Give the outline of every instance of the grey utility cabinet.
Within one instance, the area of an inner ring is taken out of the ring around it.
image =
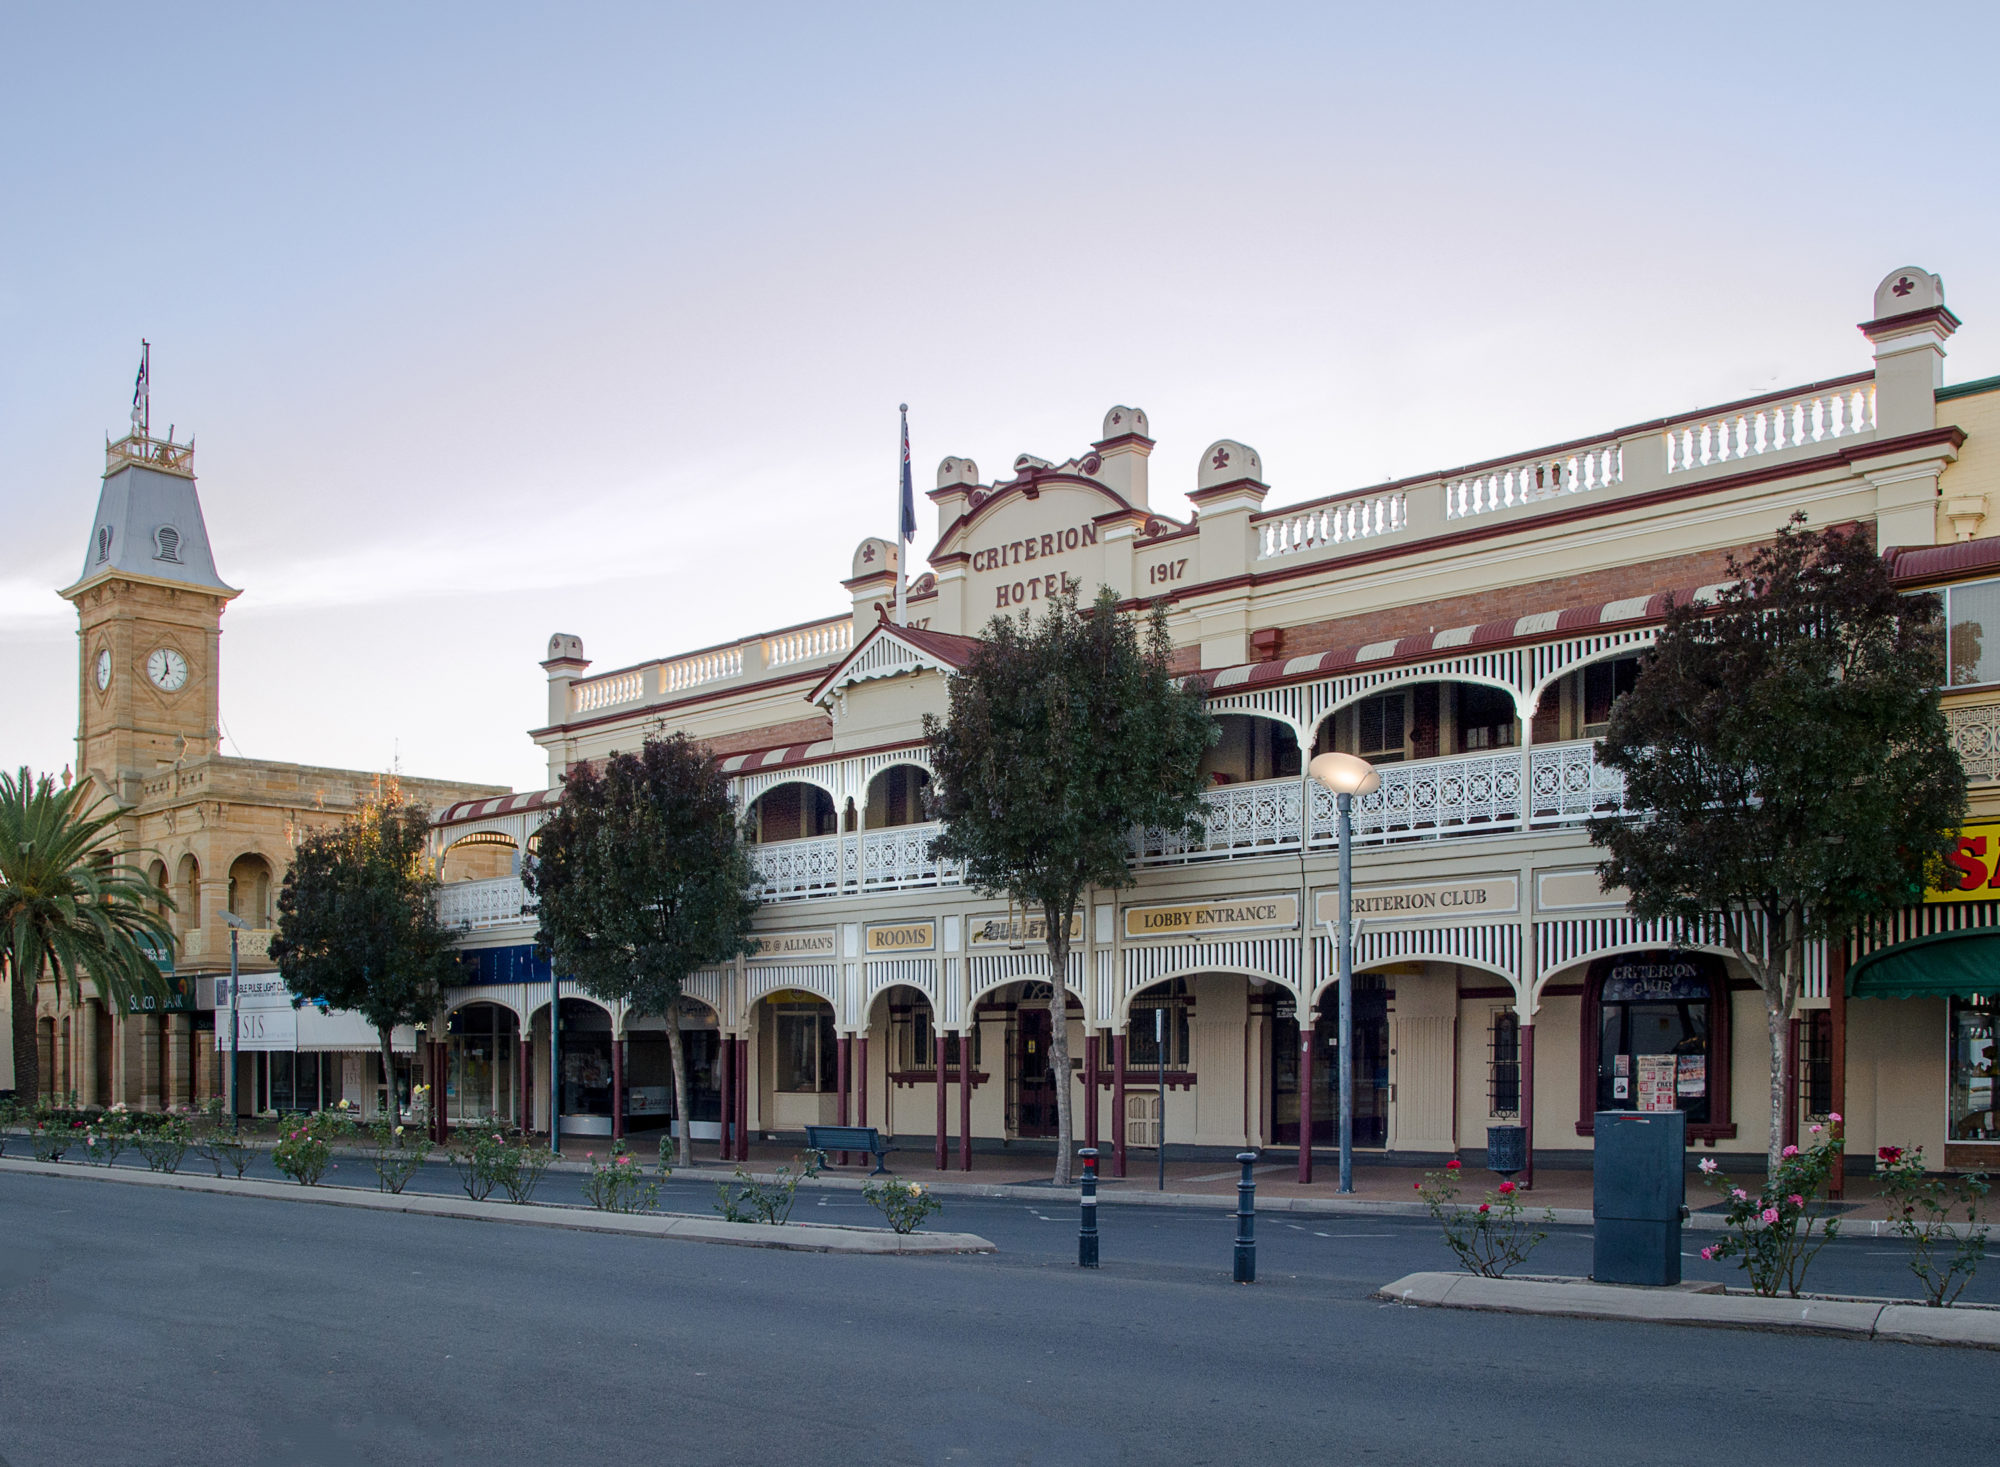
[[[1592,1278],[1602,1282],[1671,1287],[1681,1281],[1681,1237],[1685,1198],[1685,1115],[1677,1110],[1654,1112],[1597,1112],[1594,1118],[1594,1248]]]

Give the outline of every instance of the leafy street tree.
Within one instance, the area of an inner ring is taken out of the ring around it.
[[[751,866],[725,779],[701,746],[678,734],[647,738],[638,753],[613,753],[607,760],[575,764],[564,778],[561,805],[540,832],[536,858],[525,877],[539,904],[538,942],[560,974],[571,975],[593,996],[666,1018],[682,1164],[691,1161],[691,1110],[684,1042],[679,1025],[684,983],[699,969],[728,961],[751,948],[750,923],[757,906]]]
[[[90,799],[87,780],[60,791],[49,777],[34,778],[25,767],[15,777],[0,772],[0,965],[12,987],[12,1037],[16,1094],[31,1104],[40,1092],[35,995],[43,976],[68,985],[71,1004],[81,1003],[82,980],[87,977],[108,1009],[116,1010],[143,994],[166,998],[170,990],[148,950],[171,954],[175,943],[166,916],[173,902],[135,866],[115,861],[112,850],[119,811],[104,798]]]
[[[1607,886],[1625,886],[1639,917],[1679,919],[1731,952],[1764,993],[1771,1062],[1769,1166],[1778,1166],[1790,1065],[1787,1024],[1800,996],[1808,942],[1839,939],[1881,913],[1919,900],[1926,883],[1938,878],[1966,812],[1966,782],[1939,705],[1945,641],[1937,597],[1899,595],[1865,533],[1835,528],[1807,532],[1797,516],[1773,542],[1730,570],[1734,586],[1712,604],[1675,606],[1632,691],[1616,703],[1598,757],[1624,774],[1631,817],[1593,820],[1590,837],[1608,853],[1599,870]]]
[[[1089,889],[1131,886],[1130,836],[1141,827],[1200,835],[1200,758],[1218,735],[1198,690],[1172,675],[1164,610],[1156,606],[1144,629],[1118,611],[1118,596],[1104,587],[1090,611],[1079,610],[1073,591],[1050,599],[1042,620],[995,618],[950,686],[947,716],[923,720],[937,782],[935,808],[944,825],[935,851],[964,865],[967,881],[990,894],[1004,894],[1045,918],[1052,981],[1050,1063],[1058,1114],[1057,1184],[1069,1182],[1073,1123],[1063,976],[1067,973],[1072,921]]]
[[[392,1036],[395,1027],[434,1021],[443,1007],[443,989],[457,978],[454,935],[437,916],[438,879],[426,852],[431,815],[423,805],[406,802],[393,780],[337,825],[301,838],[279,894],[277,931],[268,950],[297,1005],[308,1002],[360,1013],[377,1032],[389,1106],[395,1106]],[[444,1100],[434,1082],[433,1105]]]

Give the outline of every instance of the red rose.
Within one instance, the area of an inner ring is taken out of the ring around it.
[[[1448,1161],[1446,1165],[1448,1170],[1461,1170],[1462,1162],[1455,1158]]]
[[[1490,1205],[1486,1203],[1481,1203],[1478,1208],[1478,1213],[1485,1214],[1490,1211]]]
[[[1884,1165],[1896,1165],[1903,1156],[1903,1148],[1895,1146],[1883,1146],[1878,1149],[1878,1158]]]
[[[1423,1183],[1419,1182],[1413,1184],[1414,1189],[1421,1191]]]
[[[1497,1191],[1502,1195],[1508,1195],[1513,1193],[1516,1189],[1516,1185],[1510,1180],[1503,1180],[1498,1186]]]

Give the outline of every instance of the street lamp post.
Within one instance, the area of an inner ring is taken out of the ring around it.
[[[1338,996],[1339,1098],[1339,1192],[1352,1193],[1353,1058],[1352,1053],[1352,807],[1354,796],[1370,794],[1380,787],[1380,775],[1365,758],[1338,752],[1329,752],[1316,756],[1309,765],[1310,777],[1335,794],[1338,814],[1338,928],[1335,938]],[[1302,1097],[1302,1145],[1311,1145],[1311,1096]]]
[[[230,1015],[232,1028],[228,1093],[233,1132],[240,1132],[240,1114],[238,1102],[238,1080],[240,1053],[239,961],[238,933],[249,928],[247,922],[230,911],[224,910],[221,915],[228,926],[230,934]]]

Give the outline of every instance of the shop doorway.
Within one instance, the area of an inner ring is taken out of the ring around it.
[[[1049,1051],[1052,1038],[1051,1011],[1039,1002],[1026,1001],[1016,1010],[1011,1081],[1015,1099],[1015,1135],[1022,1137],[1045,1137],[1058,1135],[1055,1086],[1049,1071]]]
[[[1354,1113],[1353,1137],[1356,1148],[1385,1148],[1388,1128],[1388,1056],[1387,981],[1381,974],[1363,974],[1354,976],[1353,1025],[1355,1051],[1353,1085]],[[1301,1117],[1307,1106],[1299,1091],[1300,1040],[1296,1010],[1289,999],[1280,1002],[1272,1022],[1269,1066],[1272,1077],[1272,1145],[1299,1145]],[[1337,993],[1330,989],[1322,1001],[1322,1012],[1314,1031],[1309,1105],[1314,1146],[1338,1145],[1338,1030]]]

